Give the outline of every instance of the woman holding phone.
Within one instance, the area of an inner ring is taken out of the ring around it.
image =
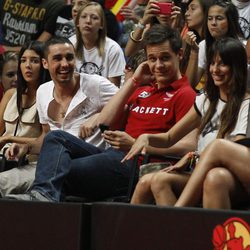
[[[174,2],[170,0],[160,0],[158,1],[154,0],[150,0],[147,5],[145,9],[144,14],[142,18],[138,23],[135,28],[131,33],[127,44],[125,48],[125,55],[129,57],[133,55],[137,51],[143,48],[143,35],[146,30],[151,26],[156,23],[157,23],[179,29],[179,25],[181,17],[181,8],[174,4]]]

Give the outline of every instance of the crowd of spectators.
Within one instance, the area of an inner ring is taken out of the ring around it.
[[[26,200],[63,201],[68,194],[85,197],[91,200],[99,200],[126,193],[135,154],[152,154],[151,162],[162,161],[161,155],[179,157],[180,161],[172,162],[170,167],[143,176],[139,181],[132,199],[133,204],[148,203],[160,205],[192,206],[201,205],[208,208],[230,208],[250,199],[250,174],[244,176],[243,164],[221,164],[217,166],[224,158],[214,157],[210,152],[220,146],[228,151],[235,147],[240,158],[240,148],[244,162],[250,157],[250,151],[246,150],[248,143],[236,146],[229,142],[250,137],[248,126],[250,75],[250,0],[141,0],[119,1],[105,0],[0,0],[0,99],[0,147],[8,162],[22,159],[22,163],[0,174],[0,193],[2,197]],[[225,191],[214,197],[208,189],[215,190],[214,179],[226,183],[220,188]],[[242,199],[234,200],[237,192],[241,195]],[[223,202],[217,202],[223,195],[227,197]],[[105,125],[105,131],[100,130],[99,125]],[[204,170],[199,172],[200,166],[204,166]],[[139,170],[135,173],[139,179]],[[206,156],[213,160],[206,161]]]

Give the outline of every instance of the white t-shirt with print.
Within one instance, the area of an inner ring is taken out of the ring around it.
[[[209,123],[206,126],[202,132],[199,137],[197,150],[200,152],[211,142],[216,139],[220,126],[220,115],[226,104],[225,102],[220,99],[219,99],[216,112]],[[235,136],[240,135],[246,135],[247,130],[248,120],[249,109],[250,99],[245,99],[242,103],[238,116],[238,117],[235,128],[233,130],[230,134],[230,139],[233,139]],[[209,106],[209,100],[207,99],[205,94],[200,94],[202,95],[197,96],[194,105],[197,112],[203,118]]]
[[[124,70],[126,64],[124,54],[121,48],[118,43],[107,37],[106,36],[104,51],[105,55],[103,59],[99,54],[97,47],[95,47],[89,50],[83,48],[84,59],[81,60],[77,59],[76,62],[76,71],[85,73],[90,74],[95,74],[100,75],[107,78],[120,76],[124,75]],[[70,41],[75,45],[76,43],[76,36],[71,36]]]

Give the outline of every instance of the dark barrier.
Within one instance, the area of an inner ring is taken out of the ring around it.
[[[32,202],[10,201],[1,200],[0,203],[0,250],[23,250],[69,250],[90,249],[89,242],[90,237],[89,233],[90,219],[90,206],[81,204],[67,203],[52,203]]]
[[[250,213],[242,211],[216,211],[201,209],[184,208],[182,209],[151,206],[133,206],[128,204],[116,203],[97,203],[91,204],[69,203],[52,203],[30,202],[6,201],[1,200],[0,203],[0,250],[78,250],[80,249],[87,250],[189,250],[226,249],[241,250],[250,248],[250,231],[249,227]]]
[[[92,250],[188,250],[201,250],[224,249],[223,246],[233,250],[247,249],[248,244],[250,249],[250,232],[249,228],[250,216],[250,212],[236,211],[209,210],[194,208],[167,208],[152,206],[134,206],[127,204],[105,203],[95,203],[92,208],[92,227],[91,240]]]

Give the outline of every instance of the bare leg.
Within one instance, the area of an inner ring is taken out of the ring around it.
[[[174,173],[158,172],[152,177],[151,184],[151,189],[155,199],[157,205],[161,205],[172,206],[176,203],[176,201],[186,184],[190,176],[189,174],[183,173]]]
[[[250,169],[249,165],[250,159],[250,149],[244,146],[225,140],[221,139],[217,139],[212,143],[204,150],[202,154],[199,162],[195,168],[189,180],[180,197],[174,206],[192,206],[197,204],[201,196],[203,184],[207,174],[209,170],[215,167],[220,167],[227,168],[231,173],[235,175],[242,184],[249,194],[250,192]]]
[[[231,173],[226,169],[220,168],[215,168],[211,170],[208,173],[204,182],[203,197],[203,207],[206,208],[219,208],[230,209],[231,207],[230,193],[235,187],[235,180]]]
[[[215,168],[209,171],[204,182],[203,193],[203,207],[205,208],[230,209],[232,205],[232,202],[240,202],[248,197],[245,190],[243,190],[242,186],[235,177],[230,171],[224,168]]]
[[[155,173],[150,173],[152,174],[147,174],[142,177],[138,182],[135,189],[134,193],[131,200],[131,204],[147,204],[152,202],[153,200],[153,195],[151,191],[151,179],[154,174]]]

